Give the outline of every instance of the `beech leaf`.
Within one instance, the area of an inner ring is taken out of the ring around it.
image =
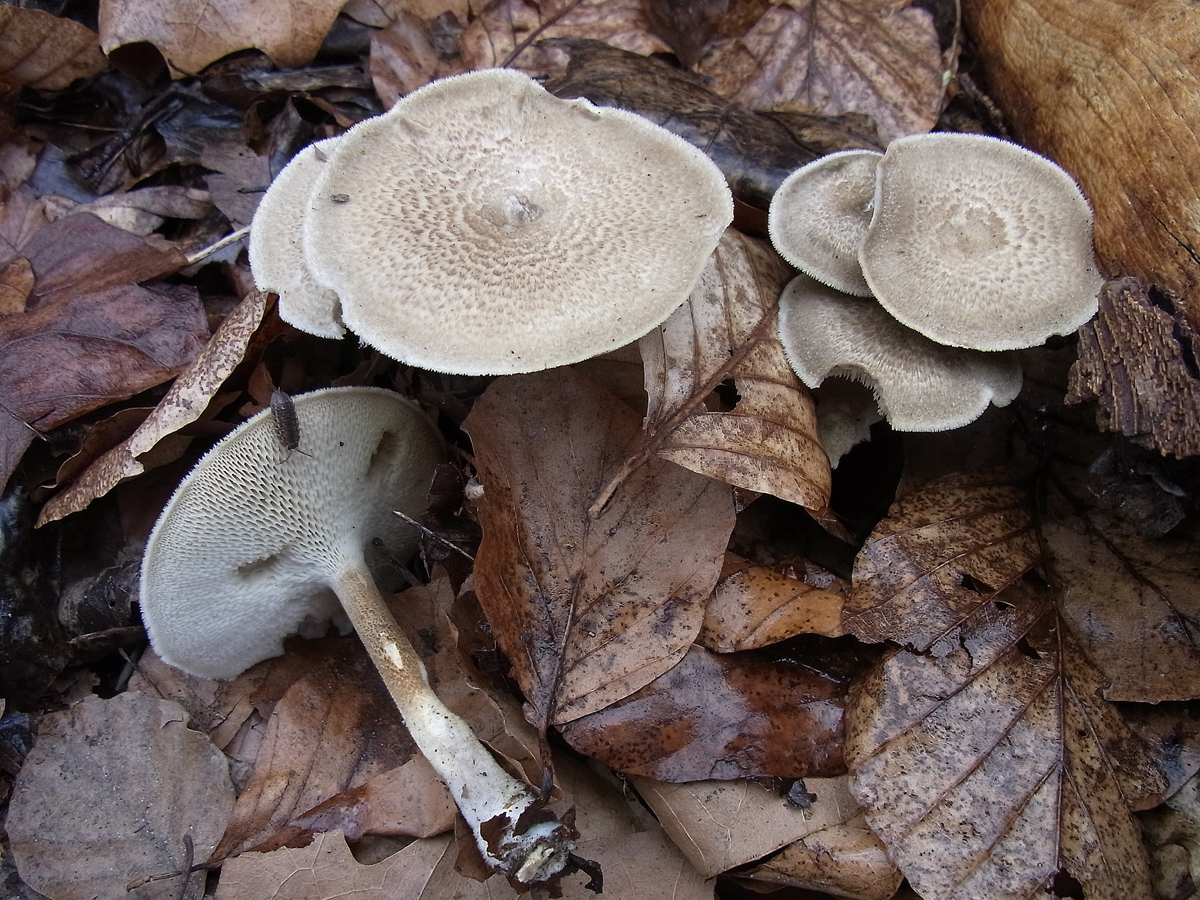
[[[1154,804],[1167,782],[1115,709],[1098,697],[1101,681],[1060,620],[1041,599],[1019,586],[1004,594],[1005,603],[981,609],[926,656],[897,650],[856,685],[847,714],[847,759],[855,773],[851,789],[877,833],[916,891],[927,900],[1040,897],[1057,872],[1064,871],[1081,883],[1085,896],[1099,900],[1150,899],[1150,877],[1140,827],[1131,812]]]
[[[923,651],[1037,564],[1041,553],[1022,492],[997,473],[954,474],[929,484],[896,502],[871,534],[855,561],[852,590],[847,598],[842,627],[867,642],[895,641]]]
[[[0,88],[21,86],[44,90],[62,90],[77,79],[91,76],[106,68],[107,62],[99,47],[97,34],[78,22],[52,15],[39,9],[18,7],[10,4],[0,4]]]
[[[532,709],[531,721],[540,729],[584,716],[629,695],[673,666],[685,653],[701,627],[705,600],[715,584],[734,519],[731,490],[726,486],[663,461],[652,461],[632,476],[599,517],[588,516],[591,501],[642,432],[636,412],[569,368],[496,380],[477,401],[463,426],[472,439],[484,493],[479,509],[483,535],[475,570],[478,597]]]

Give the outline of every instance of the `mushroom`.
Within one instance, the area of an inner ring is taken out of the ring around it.
[[[870,291],[859,264],[858,252],[871,221],[876,182],[876,167],[883,154],[873,150],[847,150],[820,157],[795,171],[784,180],[771,200],[768,217],[769,236],[780,256],[802,272],[844,293],[862,297],[870,296]]]
[[[304,147],[279,174],[263,197],[252,220],[249,244],[249,258],[256,287],[279,294],[278,312],[284,321],[305,332],[327,338],[341,338],[346,331],[340,316],[340,304],[336,294],[316,282],[304,260],[301,223],[312,187],[339,138],[330,138]]]
[[[365,550],[376,538],[402,553],[411,552],[416,540],[394,510],[413,516],[422,509],[434,468],[445,454],[441,438],[417,407],[392,392],[374,388],[332,388],[294,398],[302,454],[290,452],[278,441],[269,409],[250,419],[217,444],[184,480],[163,511],[149,539],[142,565],[141,609],[153,647],[166,662],[205,678],[232,678],[258,661],[281,653],[283,638],[304,626],[329,620],[341,607],[358,632],[417,745],[448,786],[485,859],[493,867],[523,882],[542,881],[562,870],[572,846],[569,830],[539,808],[534,790],[507,773],[474,736],[466,722],[446,708],[427,685],[424,666],[389,611],[366,564]]]
[[[384,115],[360,123],[343,135],[313,187],[303,225],[305,258],[317,281],[340,297],[343,319],[365,342],[406,363],[441,372],[472,375],[528,372],[580,361],[634,341],[665,320],[686,299],[732,216],[732,196],[719,169],[699,149],[638,115],[577,100],[559,100],[520,71],[490,69],[447,78],[414,91]]]
[[[1039,345],[1052,335],[1072,333],[1095,314],[1102,280],[1093,257],[1091,207],[1072,178],[1054,163],[1013,143],[982,135],[938,133],[905,137],[891,143],[879,163],[873,217],[858,257],[868,286],[884,308],[902,323],[943,344],[987,350],[1014,349]]]
[[[878,305],[842,294],[802,274],[791,281],[784,290],[779,303],[779,335],[792,368],[808,388],[816,388],[828,376],[841,376],[864,384],[873,390],[879,407],[894,429],[901,431],[944,431],[964,426],[982,414],[990,402],[1002,407],[1013,400],[1021,388],[1021,371],[1014,354],[972,351],[940,345],[899,324]]]

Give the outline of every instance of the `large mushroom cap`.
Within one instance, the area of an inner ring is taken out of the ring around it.
[[[987,350],[1014,349],[1042,344],[1050,335],[1070,333],[1089,320],[1097,310],[1097,294],[1102,283],[1093,257],[1091,208],[1073,179],[1054,163],[1015,144],[987,136],[939,133],[902,138],[890,144],[880,163],[873,218],[859,256],[868,285],[884,307],[902,323],[943,344]]]
[[[317,280],[341,297],[343,319],[363,340],[396,359],[432,370],[463,374],[506,374],[532,371],[582,360],[631,342],[665,320],[687,296],[732,215],[731,194],[718,168],[693,146],[636,114],[553,97],[523,73],[496,68],[444,79],[412,93],[385,115],[361,123],[345,134],[315,186],[305,224],[304,253]]]
[[[964,426],[982,414],[990,402],[1002,407],[1015,398],[1021,388],[1021,371],[1014,355],[965,350],[938,344],[899,324],[876,304],[842,294],[802,274],[787,285],[779,301],[779,335],[792,368],[807,386],[814,389],[828,376],[839,376],[860,382],[873,389],[881,411],[896,430],[920,432],[943,431]]]
[[[415,515],[423,509],[432,472],[444,453],[441,438],[417,407],[392,392],[373,388],[332,388],[294,398],[300,430],[300,453],[281,446],[269,410],[251,418],[211,449],[178,488],[152,531],[143,561],[140,604],[153,647],[165,661],[191,673],[210,678],[232,678],[260,660],[282,653],[282,639],[296,632],[306,620],[328,620],[340,607],[330,587],[343,560],[361,560],[364,547],[377,536],[396,554],[409,553],[416,535],[392,510]]]
[[[871,294],[859,264],[858,253],[871,221],[876,184],[876,168],[882,153],[869,150],[847,150],[823,156],[795,171],[784,180],[773,197],[769,208],[768,227],[772,243],[783,258],[802,272],[844,293],[864,297]]]
[[[340,338],[345,334],[337,295],[315,281],[305,261],[302,246],[302,221],[313,185],[339,138],[330,138],[304,147],[272,182],[257,208],[250,228],[249,257],[255,284],[260,290],[273,291],[279,295],[278,312],[284,321],[305,332],[327,338]]]

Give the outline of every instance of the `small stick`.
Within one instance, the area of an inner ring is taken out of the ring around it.
[[[188,266],[193,266],[228,246],[245,238],[249,233],[250,227],[246,226],[222,238],[214,243],[187,257],[186,261]]]
[[[457,552],[474,564],[475,558],[469,553],[445,538],[437,534],[422,524],[401,511],[393,510],[393,513],[420,531],[424,536]]]

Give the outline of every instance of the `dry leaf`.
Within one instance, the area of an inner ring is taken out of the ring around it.
[[[1144,538],[1129,526],[1101,513],[1092,513],[1087,518],[1045,523],[1043,527],[1056,581],[1062,586],[1057,607],[1089,657],[1109,683],[1103,694],[1109,700],[1156,703],[1200,697],[1200,656],[1194,636],[1200,621],[1200,561],[1194,540],[1180,537]]]
[[[493,0],[467,28],[461,39],[463,61],[468,70],[501,66],[516,68],[538,77],[561,73],[567,62],[566,54],[552,46],[535,46],[538,42],[553,38],[565,37],[600,41],[614,47],[644,56],[669,50],[664,43],[650,33],[641,0],[507,0]]]
[[[1023,493],[1001,475],[986,472],[952,475],[932,483],[896,502],[868,539],[854,564],[853,589],[847,598],[842,623],[844,631],[868,642],[895,641],[923,651],[980,609],[1037,563],[1040,552]]]
[[[19,773],[6,823],[21,879],[55,900],[93,900],[96,896],[200,900],[204,886],[203,872],[190,877],[186,895],[181,895],[181,868],[185,858],[184,836],[191,836],[196,863],[207,861],[228,820],[234,797],[225,759],[204,735],[187,728],[188,717],[176,703],[127,692],[109,700],[90,699],[43,719],[36,745]],[[175,877],[150,881],[126,894],[126,884],[142,876],[179,872]]]
[[[1131,812],[1152,804],[1166,781],[1113,707],[1099,699],[1100,680],[1060,621],[1033,592],[1014,589],[981,609],[925,656],[898,650],[856,685],[847,714],[847,759],[855,773],[851,790],[908,880],[926,900],[1039,897],[1058,871],[1068,872],[1094,900],[1150,899],[1150,875],[1139,827]]]
[[[819,588],[766,567],[755,565],[732,554],[727,554],[721,578],[708,602],[703,625],[696,641],[709,649],[723,653],[758,648],[801,634],[817,634],[832,637],[842,634],[841,622],[844,597],[839,593]]]
[[[144,468],[137,458],[147,453],[166,437],[199,418],[219,388],[241,361],[251,338],[261,323],[268,304],[268,294],[254,290],[230,313],[187,370],[182,372],[155,409],[130,437],[100,457],[69,487],[51,499],[43,508],[38,521],[41,525],[85,508],[95,499],[104,495],[123,480],[142,473]]]
[[[422,19],[405,10],[400,10],[395,19],[385,28],[372,32],[369,66],[374,88],[385,108],[390,109],[398,99],[431,81],[439,71],[439,54],[432,44]]]
[[[695,644],[678,664],[640,690],[606,708],[568,723],[559,730],[575,749],[619,771],[674,782],[759,776],[804,777],[840,774],[846,770],[842,755],[842,715],[848,678],[821,674],[820,648],[811,644],[799,646],[788,645],[733,654],[714,654]]]
[[[484,494],[479,511],[484,535],[475,570],[478,597],[532,709],[532,722],[540,728],[578,718],[625,697],[673,666],[686,652],[702,623],[704,600],[714,587],[734,520],[730,488],[665,462],[653,461],[633,475],[598,519],[587,514],[593,498],[642,432],[634,411],[568,368],[496,380],[478,400],[463,426],[472,438]]]
[[[10,4],[0,4],[0,89],[23,86],[43,90],[62,90],[78,79],[95,75],[107,67],[107,61],[100,51],[97,33],[74,21],[54,16],[38,9],[18,7]]]
[[[659,448],[658,455],[692,470],[759,493],[768,493],[810,509],[822,509],[829,503],[830,465],[818,438],[814,403],[810,394],[791,369],[774,326],[779,295],[790,271],[770,246],[730,229],[724,234],[687,301],[664,324],[640,339],[649,404],[645,423],[647,446]],[[703,405],[707,396],[725,380],[731,380],[739,398],[732,410],[710,410]]]
[[[885,143],[905,135],[929,132],[937,120],[942,104],[945,67],[931,15],[924,9],[893,0],[794,0],[771,8],[742,35],[715,43],[699,63],[698,72],[713,79],[713,90],[731,100],[760,110],[802,106],[828,115],[854,111],[872,116]]]
[[[101,0],[99,12],[100,44],[106,54],[126,44],[144,41],[154,44],[168,61],[173,77],[179,78],[199,73],[208,64],[237,50],[260,49],[281,67],[301,67],[311,62],[340,10],[343,0],[290,0],[286,2],[249,2],[244,0]]]

